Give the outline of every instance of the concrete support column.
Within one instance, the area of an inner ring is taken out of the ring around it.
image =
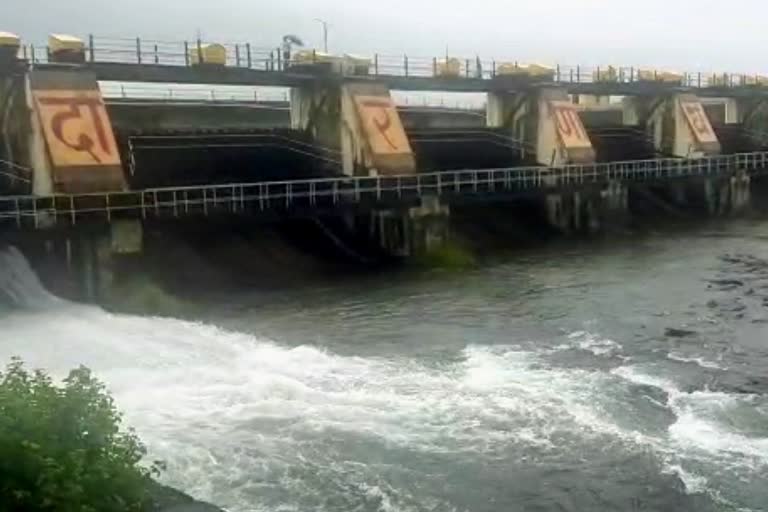
[[[693,181],[687,184],[683,205],[692,206],[711,216],[727,216],[742,213],[751,207],[751,177],[742,172],[727,178],[709,178]]]
[[[80,232],[79,239],[74,257],[79,279],[81,297],[88,302],[99,302],[110,297],[115,279],[115,261],[120,256],[139,253],[143,247],[143,230],[140,221],[117,221],[111,225],[109,231],[87,230]]]
[[[527,152],[533,152],[536,160],[540,165],[556,166],[572,163],[590,163],[595,161],[595,153],[588,135],[580,117],[578,106],[574,105],[565,89],[550,87],[519,93],[495,92],[489,93],[487,104],[487,124],[491,127],[502,127],[508,129],[512,137],[523,143]]]
[[[290,92],[290,109],[291,127],[296,130],[303,130],[309,132],[317,143],[332,150],[341,150],[341,102],[340,97],[341,91],[338,86],[323,86],[316,84],[311,84],[304,87],[293,87]]]
[[[27,159],[33,172],[32,181],[32,192],[36,195],[50,195],[54,193],[54,170],[47,151],[43,128],[35,105],[29,74],[25,80],[25,87],[24,96],[26,100],[26,110],[28,118],[23,121],[23,126],[29,126],[29,132],[26,138],[28,155]]]
[[[441,248],[449,239],[449,221],[450,211],[448,206],[441,203],[438,197],[425,197],[419,206],[413,207],[406,210],[388,210],[376,212],[378,237],[378,244],[389,254],[400,257],[416,257],[428,254]]]
[[[742,122],[743,118],[743,113],[744,108],[737,98],[724,98],[725,108],[725,124],[737,124]]]
[[[383,84],[347,82],[346,83],[314,84],[291,90],[291,123],[293,128],[310,132],[315,141],[322,146],[340,152],[343,172],[348,175],[407,174],[415,172],[415,158],[395,104],[387,87]]]
[[[751,204],[751,177],[745,173],[741,172],[729,178],[729,193],[730,213],[738,214],[748,210]]]
[[[450,213],[448,205],[441,203],[439,197],[423,197],[419,207],[410,208],[408,212],[410,245],[410,254],[414,256],[429,253],[441,247],[449,240],[449,226],[448,221]]]
[[[545,205],[548,225],[565,234],[588,233],[596,233],[607,227],[622,225],[627,221],[628,213],[628,188],[620,182],[613,182],[601,189],[590,189],[574,192],[547,195],[545,199]]]
[[[749,208],[751,200],[751,178],[743,173],[727,178],[714,177],[710,178],[693,179],[683,182],[669,184],[664,187],[671,207],[680,212],[686,211],[701,215],[714,216],[724,216],[741,213]]]
[[[581,192],[568,192],[570,193],[550,194],[545,197],[545,204],[547,221],[550,226],[565,234],[572,234],[581,231],[582,227],[582,196]]]
[[[700,101],[696,96],[689,94],[675,94],[662,97],[626,97],[623,101],[623,125],[637,126],[644,130],[653,142],[657,151],[664,155],[685,158],[699,158],[704,156],[720,154],[721,149],[720,142]]]
[[[629,207],[629,190],[627,186],[620,182],[616,181],[610,183],[599,192],[599,218],[598,225],[608,227],[614,227],[623,225],[628,221]]]

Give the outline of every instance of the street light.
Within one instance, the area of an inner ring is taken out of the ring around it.
[[[315,18],[315,21],[320,22],[318,23],[322,24],[323,29],[324,51],[326,53],[328,53],[328,29],[330,25],[327,21],[324,20],[319,18]]]

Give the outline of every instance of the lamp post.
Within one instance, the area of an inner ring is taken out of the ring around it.
[[[324,50],[325,53],[328,53],[328,29],[330,25],[328,22],[322,19],[318,18],[314,19],[322,25],[323,30]]]

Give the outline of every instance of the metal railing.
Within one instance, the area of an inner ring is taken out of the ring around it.
[[[221,214],[249,214],[271,211],[279,213],[301,208],[313,210],[365,204],[372,205],[417,199],[424,196],[462,196],[471,195],[492,197],[496,194],[516,194],[550,189],[575,188],[611,182],[642,182],[697,177],[722,176],[738,172],[758,173],[768,168],[768,151],[691,159],[662,159],[545,167],[531,167],[456,171],[409,175],[365,177],[349,177],[152,189],[127,192],[78,194],[61,194],[41,197],[19,196],[0,198],[0,220],[21,227],[48,227],[63,223],[69,225],[87,221],[109,222],[122,218],[141,219]]]
[[[514,60],[485,59],[478,57],[396,55],[376,53],[365,58],[353,57],[359,62],[363,62],[368,75],[387,77],[439,77],[449,79],[491,79],[504,75],[522,75],[539,81],[571,84],[660,82],[693,88],[722,87],[768,87],[768,77],[757,74],[696,72],[672,73],[637,67],[615,66],[577,66],[556,64],[538,69],[534,77],[525,65]],[[89,35],[85,40],[85,58],[86,62],[105,63],[155,64],[170,66],[191,66],[202,57],[207,42],[199,40],[175,41],[134,38],[118,38]],[[245,43],[219,43],[226,48],[226,66],[266,71],[285,71],[295,66],[325,63],[334,58],[310,50],[297,57],[296,51],[287,62],[279,48],[258,46]],[[28,45],[22,48],[20,56],[34,63],[50,62],[50,49],[45,46]]]
[[[113,82],[100,82],[100,89],[105,99],[116,98],[138,100],[187,101],[226,102],[289,102],[289,91],[282,91],[266,90],[259,88],[231,86],[226,88],[222,87],[203,87],[155,84],[149,85],[137,85],[129,83]]]

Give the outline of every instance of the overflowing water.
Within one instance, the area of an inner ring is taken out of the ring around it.
[[[741,222],[690,233],[530,251],[472,273],[372,278],[276,294],[248,293],[212,301],[205,317],[195,321],[116,315],[56,298],[45,291],[21,254],[11,248],[0,255],[0,292],[13,306],[0,313],[0,359],[18,355],[59,375],[80,364],[88,365],[108,384],[127,419],[149,446],[151,458],[167,461],[166,482],[233,511],[651,511],[768,511],[768,260],[767,224]]]

